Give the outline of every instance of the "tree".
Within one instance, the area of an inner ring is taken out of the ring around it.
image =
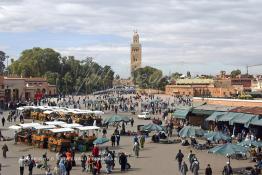
[[[5,67],[4,62],[6,58],[6,56],[5,52],[1,51],[0,52],[0,74],[3,75]]]
[[[165,90],[165,86],[169,84],[169,80],[168,82],[169,77],[166,76],[162,78],[161,79],[158,84],[158,88],[161,90]]]
[[[191,78],[191,74],[190,71],[187,71],[187,78]]]
[[[171,76],[171,80],[175,80],[179,79],[182,75],[181,73],[177,72],[173,73]]]
[[[119,80],[120,78],[121,77],[117,74],[115,77],[116,80]]]
[[[61,54],[49,48],[45,49],[39,48],[35,48],[24,50],[18,60],[12,62],[8,69],[12,74],[21,75],[25,77],[34,77],[38,76],[41,77],[45,77],[50,84],[56,84],[59,92],[64,93],[86,93],[90,93],[96,90],[101,90],[107,88],[111,88],[113,83],[114,76],[114,72],[109,65],[103,67],[94,61],[93,57],[87,57],[81,61],[77,60],[74,56],[62,57]]]
[[[59,77],[59,74],[56,72],[47,71],[45,74],[46,80],[47,78],[48,83],[55,85],[57,84],[57,81]]]
[[[135,70],[134,75],[134,83],[138,85],[141,88],[159,88],[159,82],[161,81],[162,77],[162,71],[158,69],[152,67],[146,66],[146,67]]]
[[[230,78],[235,78],[239,75],[241,75],[241,70],[237,69],[235,70],[233,70],[230,75],[232,77]]]

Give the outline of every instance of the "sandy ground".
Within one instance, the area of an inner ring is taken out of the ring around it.
[[[191,148],[189,147],[184,147],[179,144],[160,144],[150,143],[150,138],[148,138],[145,145],[145,148],[140,151],[140,157],[136,158],[132,156],[128,158],[128,162],[131,164],[132,168],[128,171],[124,173],[130,175],[134,174],[139,175],[145,175],[149,174],[152,175],[170,175],[172,174],[177,175],[181,174],[178,171],[177,161],[175,161],[175,156],[180,148],[181,149],[186,158]],[[32,147],[22,144],[14,145],[13,141],[7,142],[0,141],[0,147],[5,143],[9,146],[9,151],[7,154],[7,159],[4,159],[1,154],[0,159],[1,164],[2,162],[2,170],[1,175],[14,175],[19,174],[18,160],[20,156],[30,154],[37,158],[46,152],[50,160],[49,164],[54,165],[55,161],[55,153],[50,151]],[[211,164],[213,171],[213,175],[220,175],[223,168],[228,159],[222,156],[218,155],[208,154],[206,150],[202,151],[194,150],[193,151],[197,156],[200,162],[200,174],[204,174],[204,170],[207,164]],[[120,143],[120,147],[116,148],[116,152],[120,152],[132,153],[132,137],[122,136]],[[232,160],[232,167],[235,168],[250,166],[254,166],[254,163],[250,163],[249,160]],[[152,122],[137,119],[134,115],[135,123],[133,128],[129,125],[127,126],[127,130],[136,131],[136,126],[139,124],[146,124]],[[89,173],[85,172],[81,172],[80,162],[81,161],[77,160],[77,166],[73,168],[71,175],[79,174],[80,175]],[[7,123],[6,127],[1,127],[4,136],[13,136],[13,131],[6,128],[14,123]],[[45,174],[43,170],[38,169],[34,168],[33,175],[40,175]],[[118,163],[116,163],[116,167],[112,174],[120,174],[120,167]],[[111,126],[108,131],[111,134],[114,128]],[[105,166],[103,164],[102,173],[103,175],[105,171]],[[109,146],[110,148],[110,143],[107,143],[102,146]],[[26,166],[25,174],[28,174],[28,169]],[[77,152],[76,157],[78,157],[81,155]],[[185,160],[189,166],[187,157]],[[111,115],[109,114],[105,114],[105,117]],[[125,115],[131,115],[129,114],[122,114]],[[190,171],[188,174],[192,174]],[[99,135],[101,136],[101,132]]]

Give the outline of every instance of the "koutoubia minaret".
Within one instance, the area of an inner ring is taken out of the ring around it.
[[[138,69],[139,68],[141,68],[142,56],[142,51],[141,44],[139,42],[139,36],[137,32],[138,31],[135,31],[133,37],[133,41],[131,45],[131,53],[130,57],[131,61],[131,77],[133,77],[133,75],[134,71]]]

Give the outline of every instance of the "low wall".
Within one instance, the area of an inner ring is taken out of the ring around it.
[[[262,107],[262,100],[248,100],[232,99],[228,99],[212,98],[208,98],[194,97],[193,100],[193,102],[206,102],[208,104],[221,105],[228,106],[232,106],[239,107],[237,106],[252,107]]]

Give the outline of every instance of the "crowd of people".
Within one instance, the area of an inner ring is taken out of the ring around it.
[[[44,101],[43,103],[52,104],[63,106],[73,105],[74,108],[82,108],[106,111],[110,110],[112,112],[116,114],[119,112],[134,112],[148,111],[152,114],[162,115],[164,123],[167,129],[166,132],[160,132],[152,136],[152,141],[157,142],[161,139],[173,137],[174,126],[171,120],[166,115],[166,111],[170,111],[174,105],[192,105],[191,97],[172,97],[164,100],[158,97],[152,96],[141,96],[137,95],[126,97],[124,96],[102,95],[93,99],[86,97],[76,100],[72,97],[66,98],[58,98],[56,102],[49,100]],[[110,150],[107,146],[103,152],[98,145],[94,145],[92,152],[88,154],[85,152],[81,153],[80,157],[81,171],[90,173],[94,175],[99,174],[104,170],[108,175],[114,172],[117,161],[117,159],[122,173],[132,167],[128,162],[129,154],[122,152],[117,153]],[[40,168],[46,171],[46,175],[70,175],[72,169],[76,164],[74,151],[69,149],[65,152],[60,152],[56,154],[56,164],[49,166],[49,159],[46,154],[43,155],[40,161],[34,159],[32,155],[22,156],[18,161],[20,171],[20,175],[24,175],[25,167],[28,167],[29,175],[32,174],[35,167]],[[185,175],[191,171],[192,174],[197,175],[199,174],[200,166],[200,161],[191,149],[186,160],[186,158],[180,149],[174,159],[178,162],[178,174]],[[141,152],[145,146],[146,136],[140,133],[134,136],[132,142],[133,153],[134,157],[139,158]],[[120,132],[117,124],[117,127],[109,137],[112,148],[120,147],[121,134],[125,133],[125,124],[123,121]],[[231,175],[234,173],[229,161],[227,162],[222,171],[223,175]],[[212,165],[207,164],[204,171],[205,175],[212,175]],[[5,144],[2,148],[4,158],[7,158],[8,146]],[[14,113],[9,113],[8,119],[9,123],[14,121]],[[243,133],[242,140],[245,135],[245,139],[254,139],[251,134]],[[107,137],[107,131],[105,126],[102,132],[102,137]],[[2,117],[2,126],[5,127],[5,117]],[[131,128],[134,124],[133,118],[131,121]],[[0,139],[3,137],[0,131]],[[228,132],[224,126],[225,132]]]

